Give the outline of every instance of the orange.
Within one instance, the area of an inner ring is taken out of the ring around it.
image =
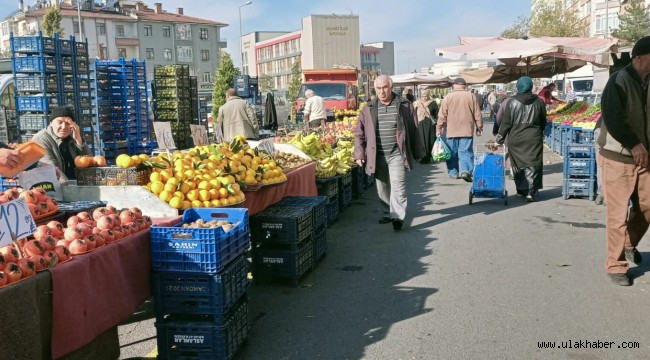
[[[215,200],[211,200],[212,207],[221,207],[221,201],[217,199],[213,199]]]
[[[174,197],[177,197],[181,199],[182,200],[186,199],[185,198],[185,194],[180,191],[175,191],[173,194]]]
[[[210,192],[209,194],[208,190],[199,190],[199,200],[203,201],[207,201],[210,200]]]
[[[210,199],[212,200],[219,199],[220,197],[219,191],[216,189],[211,189],[207,191],[210,193]]]
[[[209,201],[203,201],[203,207],[208,208],[212,207],[211,206],[211,202]]]
[[[200,182],[197,187],[200,190],[207,190],[211,188],[209,181],[205,180],[204,180]]]
[[[221,187],[221,182],[215,179],[213,179],[209,181],[209,182],[211,189],[219,190]]]
[[[153,182],[152,182],[150,187],[152,192],[157,195],[161,193],[164,189],[164,184],[160,181],[155,181]]]
[[[125,154],[120,154],[116,159],[116,164],[118,167],[125,168],[133,166],[133,161],[129,155]]]
[[[219,189],[220,198],[222,199],[226,199],[229,195],[229,194],[226,188],[223,188]]]
[[[178,209],[182,208],[183,204],[183,200],[181,198],[174,196],[169,201],[169,205],[174,208]]]
[[[225,198],[220,200],[221,201],[221,205],[224,206],[228,206],[231,204],[229,203],[227,198]]]
[[[156,172],[152,172],[149,178],[151,182],[160,181],[161,181],[161,178],[160,173]]]
[[[186,198],[190,201],[194,201],[198,199],[199,197],[199,190],[193,189],[186,193]]]
[[[172,193],[171,193],[167,191],[163,190],[158,196],[159,196],[159,198],[165,202],[169,202],[169,201],[172,197]]]
[[[194,200],[192,201],[191,202],[192,208],[200,208],[204,205],[203,204],[200,200]]]
[[[182,209],[188,209],[192,207],[192,203],[190,201],[184,200],[182,204]]]
[[[175,192],[177,188],[175,184],[167,182],[164,186],[164,190],[169,192],[171,193]]]

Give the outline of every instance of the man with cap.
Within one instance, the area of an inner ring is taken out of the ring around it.
[[[546,109],[544,103],[536,94],[532,93],[533,81],[529,76],[523,76],[516,83],[517,93],[514,97],[510,98],[504,106],[503,116],[500,121],[498,133],[496,137],[496,144],[503,145],[507,136],[508,140],[508,149],[515,183],[518,194],[525,197],[526,202],[532,202],[537,200],[538,190],[542,188],[543,164],[543,134],[546,124]]]
[[[627,274],[628,262],[640,263],[642,258],[636,247],[647,229],[650,221],[650,174],[648,168],[650,164],[648,152],[650,148],[650,128],[647,104],[650,69],[650,37],[643,37],[634,45],[631,54],[631,64],[611,75],[604,89],[601,101],[602,115],[601,131],[597,140],[602,169],[602,188],[607,205],[606,210],[606,258],[605,267],[607,275],[613,283],[623,286],[631,286],[631,280]]]
[[[46,149],[46,155],[39,161],[50,164],[55,166],[60,180],[75,179],[75,167],[74,160],[76,156],[83,155],[93,155],[88,146],[83,141],[80,129],[74,119],[73,111],[67,107],[55,107],[51,109],[49,118],[50,122],[49,126],[35,134],[32,140],[38,143]]]
[[[446,139],[451,152],[451,158],[446,162],[447,166],[448,175],[453,178],[458,178],[460,173],[460,177],[467,182],[473,182],[472,175],[474,165],[473,136],[475,129],[477,136],[480,136],[483,128],[482,115],[479,103],[474,94],[467,90],[467,82],[461,77],[455,79],[452,88],[453,91],[442,100],[439,112],[436,132],[437,137],[441,136],[444,130],[446,130]]]

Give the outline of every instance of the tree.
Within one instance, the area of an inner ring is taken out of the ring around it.
[[[586,23],[578,18],[576,10],[566,9],[564,0],[551,0],[544,2],[539,2],[538,6],[531,12],[530,35],[537,37],[543,36],[560,37],[576,37],[583,36]]]
[[[273,83],[273,79],[270,75],[266,74],[263,74],[259,79],[259,87],[261,92],[264,93],[269,92],[274,89]]]
[[[214,84],[212,102],[212,115],[215,122],[218,116],[218,110],[226,101],[225,94],[228,89],[233,87],[233,78],[240,74],[239,69],[235,68],[230,55],[223,50],[221,53],[221,62],[219,67],[216,72],[215,80]]]
[[[61,26],[61,21],[62,19],[60,9],[57,5],[49,9],[44,16],[42,23],[42,25],[44,32],[47,36],[53,37],[55,33],[58,33],[60,38],[64,36],[64,32]]]
[[[291,80],[289,86],[288,92],[288,96],[291,107],[291,118],[295,120],[295,103],[298,98],[300,88],[302,81],[302,75],[301,64],[299,58],[292,64],[292,73]]]
[[[625,8],[625,14],[620,14],[619,17],[620,24],[618,29],[614,30],[611,35],[621,40],[621,45],[627,46],[632,45],[647,34],[650,27],[650,10],[649,6],[646,6],[644,0],[631,0]]]
[[[515,21],[513,25],[505,29],[501,34],[502,37],[514,39],[522,38],[528,36],[530,29],[530,18],[523,16],[519,16]]]

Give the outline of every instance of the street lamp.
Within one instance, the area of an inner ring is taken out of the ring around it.
[[[242,47],[243,49],[242,40],[242,29],[241,12],[241,8],[248,5],[252,4],[252,1],[248,1],[244,4],[239,6],[239,28],[240,36],[239,43],[240,57],[242,73],[243,73],[243,54]]]

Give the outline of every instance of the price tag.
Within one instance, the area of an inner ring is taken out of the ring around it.
[[[207,129],[202,125],[192,125],[191,123],[190,127],[192,136],[194,143],[195,146],[208,144],[208,138]]]
[[[0,205],[0,247],[10,244],[12,240],[11,232],[16,235],[16,239],[20,239],[33,234],[36,230],[36,225],[24,198],[20,198]]]
[[[260,141],[257,147],[257,149],[262,150],[260,151],[265,151],[270,154],[276,153],[275,152],[275,146],[272,140],[273,139],[265,139]]]
[[[153,122],[154,130],[159,148],[164,149],[176,149],[172,133],[171,126],[169,122]]]

